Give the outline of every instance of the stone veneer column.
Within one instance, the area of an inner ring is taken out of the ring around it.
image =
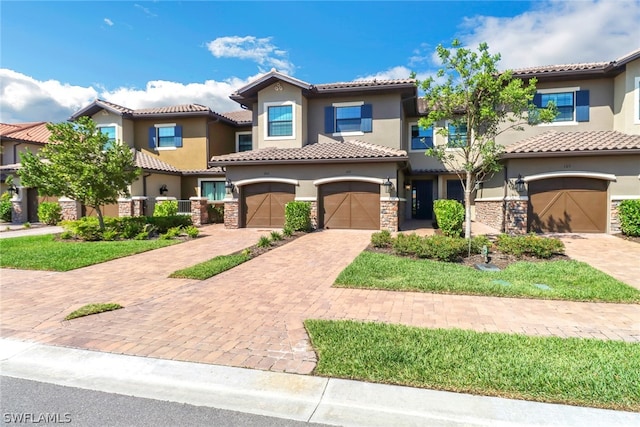
[[[309,201],[310,207],[310,215],[311,225],[312,229],[317,229],[318,227],[318,205],[317,201]]]
[[[191,212],[192,222],[194,226],[200,226],[209,222],[207,207],[208,198],[204,197],[190,197],[191,207]]]
[[[65,197],[61,197],[58,201],[61,207],[62,220],[76,220],[80,218],[81,214],[81,203],[77,201]]]
[[[133,203],[132,199],[128,198],[119,198],[118,201],[118,216],[121,217],[129,217],[133,216]]]
[[[526,234],[527,230],[528,199],[507,199],[505,202],[505,232],[512,234]]]
[[[501,197],[499,200],[484,200],[476,199],[475,204],[475,220],[496,229],[500,231],[504,231],[505,206],[504,201]]]
[[[391,198],[387,200],[381,200],[380,205],[380,230],[387,230],[391,232],[398,232],[398,216],[399,198]]]
[[[136,196],[132,197],[132,216],[144,216],[144,206],[147,199],[147,197],[145,196]]]
[[[239,203],[237,199],[225,199],[224,204],[224,220],[225,228],[231,229],[235,229],[239,228]]]

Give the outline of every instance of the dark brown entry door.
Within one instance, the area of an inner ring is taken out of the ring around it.
[[[601,233],[606,232],[607,216],[607,181],[588,178],[556,178],[530,182],[529,187],[529,230],[537,232],[566,232]]]
[[[412,217],[415,219],[433,219],[433,181],[429,180],[430,181],[412,181]]]
[[[274,228],[283,227],[285,222],[285,204],[295,199],[295,190],[293,184],[275,183],[261,183],[248,185],[243,187],[243,222],[247,228],[265,227]]]
[[[322,214],[323,228],[354,229],[367,229],[378,230],[380,226],[380,188],[379,184],[363,182],[338,182],[322,185],[321,190]]]

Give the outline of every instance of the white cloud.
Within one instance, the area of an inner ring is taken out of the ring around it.
[[[640,2],[636,0],[597,0],[575,1],[550,0],[537,3],[535,9],[511,18],[501,18],[486,16],[476,16],[463,20],[461,41],[469,47],[477,47],[480,42],[487,42],[492,53],[500,52],[502,59],[499,65],[501,69],[585,62],[605,62],[613,60],[640,47]]]
[[[295,70],[294,64],[289,61],[287,57],[287,52],[278,48],[271,43],[272,37],[259,38],[252,36],[228,36],[221,37],[207,43],[208,50],[217,58],[235,58],[254,61],[261,66],[259,68],[261,72],[267,71],[264,67],[269,68],[273,67],[284,73],[292,75]]]
[[[41,81],[9,69],[0,69],[0,122],[7,123],[38,121],[58,122],[67,120],[73,113],[100,98],[132,109],[195,103],[205,105],[217,112],[239,110],[241,106],[228,98],[236,89],[245,85],[257,76],[252,76],[246,79],[231,78],[223,81],[208,80],[202,83],[181,83],[166,81],[149,81],[144,89],[132,88],[117,88],[113,90],[89,87],[75,86],[53,80]]]
[[[409,78],[412,71],[410,68],[403,66],[397,66],[377,73],[364,76],[360,76],[355,80],[384,80],[405,79]]]
[[[113,26],[114,25],[113,21],[108,18],[104,18],[104,22],[109,26]]]
[[[150,17],[157,17],[157,14],[154,13],[149,9],[139,4],[134,4],[134,8],[135,7],[140,10],[146,15]]]

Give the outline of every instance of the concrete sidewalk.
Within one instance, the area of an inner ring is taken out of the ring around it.
[[[351,426],[425,425],[434,426],[601,426],[640,426],[640,414],[636,413],[532,402],[361,382],[220,366],[96,352],[0,338],[0,373],[5,376],[93,390],[147,398],[325,424]],[[44,408],[32,408],[36,412]]]

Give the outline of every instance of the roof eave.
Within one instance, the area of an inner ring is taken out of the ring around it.
[[[372,163],[408,161],[408,156],[398,156],[396,157],[377,157],[361,158],[317,159],[298,159],[276,160],[249,160],[245,161],[241,160],[219,161],[208,162],[209,167],[222,166],[224,167],[236,165],[240,166],[244,166],[284,164],[306,164],[311,163],[315,164],[322,163],[357,163],[361,162]]]
[[[633,154],[640,154],[640,148],[636,149],[611,149],[589,150],[559,151],[531,152],[502,153],[501,157],[503,159],[513,159],[534,158],[557,157],[573,157],[577,156],[581,157],[586,156],[603,156]]]

